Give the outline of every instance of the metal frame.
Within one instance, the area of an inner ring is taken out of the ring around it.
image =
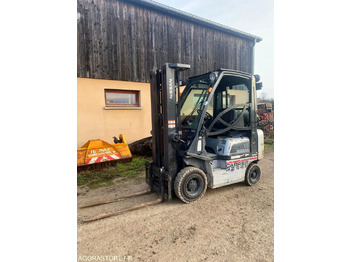
[[[163,200],[170,200],[172,196],[172,191],[175,177],[178,171],[178,164],[177,151],[172,144],[178,137],[178,100],[180,96],[180,92],[178,82],[178,72],[191,68],[185,64],[177,64],[167,63],[162,66],[162,70],[154,69],[151,73],[151,94],[152,128],[152,154],[153,162],[150,164],[146,164],[146,182],[151,186],[151,190],[158,192],[162,195]]]

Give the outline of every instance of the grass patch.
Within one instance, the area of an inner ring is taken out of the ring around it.
[[[114,185],[113,181],[112,180],[108,180],[104,182],[100,181],[90,183],[89,186],[90,189],[95,189],[105,186],[110,186]]]
[[[139,177],[145,170],[145,164],[147,161],[151,161],[151,157],[133,156],[133,160],[128,163],[117,163],[115,166],[107,167],[97,170],[89,170],[78,172],[77,177],[77,185],[80,186],[87,185],[90,189],[94,189],[105,186],[110,186],[114,184],[112,180],[118,177],[133,178]]]
[[[132,158],[134,160],[128,163],[123,163],[117,164],[117,167],[119,175],[123,177],[131,178],[136,177],[141,173],[145,171],[145,164],[148,160],[149,162],[152,160],[151,157],[141,157],[137,156]]]
[[[264,149],[265,153],[269,152],[274,150],[274,139],[272,138],[266,138],[264,142],[265,146],[264,144]]]

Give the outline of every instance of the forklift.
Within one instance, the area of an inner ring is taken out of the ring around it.
[[[120,201],[154,192],[159,194],[157,199],[137,205],[91,217],[83,218],[81,222],[90,222],[161,203],[170,200],[175,196],[185,203],[192,203],[202,198],[208,188],[215,188],[241,182],[251,186],[259,182],[261,171],[258,163],[264,156],[264,136],[263,131],[257,128],[257,106],[256,91],[262,88],[259,75],[254,75],[234,70],[220,69],[201,75],[189,78],[182,94],[180,94],[181,82],[178,75],[185,70],[190,69],[190,65],[175,63],[165,63],[159,71],[156,67],[151,73],[152,147],[152,163],[146,163],[146,181],[149,186],[147,190],[126,195],[82,204],[78,208],[87,208]]]
[[[179,92],[183,82],[178,78],[181,72],[190,69],[190,65],[177,63],[166,63],[160,69],[154,68],[151,73],[152,149],[152,162],[146,164],[146,181],[152,191],[159,193],[163,201],[171,200],[175,195],[185,203],[192,203],[202,198],[208,188],[215,188],[241,182],[251,186],[259,181],[261,174],[261,170],[258,163],[264,156],[264,136],[263,131],[257,128],[257,91],[262,88],[259,75],[254,75],[236,70],[220,69],[201,75],[189,78],[182,93]]]

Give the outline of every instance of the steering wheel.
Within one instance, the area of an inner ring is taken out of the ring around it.
[[[243,113],[245,109],[246,109],[248,105],[246,104],[244,105],[235,105],[227,108],[216,116],[214,120],[212,121],[210,125],[207,129],[207,134],[210,135],[215,135],[223,133],[231,129],[240,118],[243,117]],[[239,109],[237,108],[241,109],[241,112],[233,122],[228,123],[221,118],[222,116],[228,112],[233,109]],[[218,121],[222,123],[225,127],[224,128],[214,132],[211,132],[211,131],[213,127]]]
[[[212,120],[213,118],[213,116],[209,113],[207,111],[205,112],[204,121]],[[199,108],[197,111],[198,115],[202,114],[201,113],[201,111]]]

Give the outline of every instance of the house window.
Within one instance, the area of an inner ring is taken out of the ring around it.
[[[140,91],[128,90],[120,90],[106,89],[105,92],[105,106],[108,107],[140,107]]]

